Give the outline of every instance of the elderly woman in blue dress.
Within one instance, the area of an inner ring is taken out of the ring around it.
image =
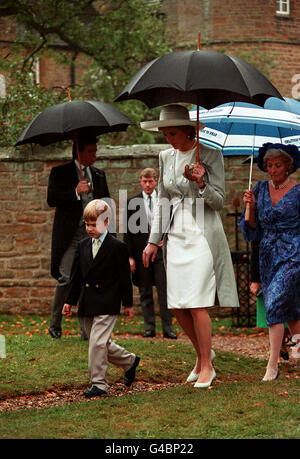
[[[163,236],[164,252],[166,265],[168,306],[191,341],[197,354],[196,363],[186,382],[196,382],[194,387],[201,388],[209,387],[216,375],[213,365],[214,353],[211,348],[211,323],[208,309],[215,305],[215,297],[218,296],[220,306],[235,307],[239,305],[231,256],[219,213],[224,204],[225,188],[224,166],[222,154],[217,150],[201,145],[199,150],[200,164],[195,164],[196,152],[196,122],[190,120],[188,110],[180,105],[175,104],[164,107],[161,111],[159,120],[140,123],[143,129],[162,132],[171,147],[161,152],[159,157],[160,173],[158,188],[158,200],[148,244],[143,253],[144,266],[148,267],[149,259],[155,259],[158,246]],[[184,174],[186,165],[191,166],[191,173],[195,180],[191,182]]]
[[[284,330],[284,322],[288,323],[289,328],[296,339],[300,339],[300,198],[300,185],[290,178],[290,174],[296,171],[300,166],[300,154],[296,145],[287,145],[266,143],[259,151],[257,163],[259,169],[268,173],[270,180],[258,182],[252,191],[246,191],[244,195],[244,204],[250,206],[250,217],[247,222],[243,213],[239,223],[246,240],[259,241],[259,263],[262,288],[266,312],[266,321],[269,328],[270,353],[265,375],[262,381],[269,381],[279,378],[278,361]]]

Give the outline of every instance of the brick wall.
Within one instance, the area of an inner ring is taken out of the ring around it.
[[[52,226],[54,210],[49,208],[46,202],[47,185],[50,170],[54,166],[71,159],[71,150],[62,151],[49,148],[37,148],[32,152],[16,152],[12,149],[0,149],[0,184],[1,188],[0,239],[0,313],[26,313],[49,314],[54,290],[55,282],[50,275],[50,254]],[[158,152],[166,145],[141,145],[128,147],[98,147],[98,159],[96,166],[105,169],[112,198],[116,201],[117,209],[119,205],[118,200],[119,190],[127,190],[128,197],[140,191],[138,183],[140,170],[146,167],[158,167]],[[249,167],[241,164],[244,157],[225,158],[227,198],[225,208],[222,212],[224,227],[231,249],[235,251],[235,219],[226,214],[234,212],[233,200],[237,196],[240,200],[241,211],[243,190],[247,187]],[[265,179],[264,174],[255,169],[254,179]],[[246,247],[240,234],[240,249]],[[135,288],[135,303],[138,304],[138,294]],[[293,175],[300,183],[300,173]]]
[[[238,51],[251,50],[255,53],[265,53],[270,56],[272,61],[267,75],[282,95],[286,97],[300,98],[300,91],[292,93],[295,82],[291,81],[294,75],[300,74],[300,3],[296,0],[291,0],[291,14],[287,16],[280,16],[276,14],[276,0],[253,0],[247,2],[243,0],[197,0],[164,0],[163,5],[167,20],[172,32],[173,41],[179,49],[197,49],[198,32],[201,36],[201,49],[216,50],[221,49],[227,53],[235,55]]]
[[[290,16],[281,16],[276,13],[276,0],[252,0],[248,2],[244,0],[202,0],[163,0],[163,6],[168,22],[174,30],[174,36],[177,32],[176,39],[176,43],[187,42],[197,42],[198,31],[201,33],[201,41],[226,40],[243,40],[250,39],[258,41],[265,39],[273,39],[299,42],[300,8],[299,0],[291,0]]]

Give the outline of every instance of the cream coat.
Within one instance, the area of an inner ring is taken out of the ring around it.
[[[204,200],[204,234],[207,240],[213,256],[217,288],[218,299],[220,306],[227,307],[238,307],[239,303],[236,286],[236,282],[230,253],[226,236],[223,227],[219,211],[224,207],[225,187],[224,166],[223,157],[220,151],[205,146],[200,144],[200,163],[205,167],[206,171],[204,178],[207,185],[203,193],[201,194],[197,185],[195,182],[190,182],[193,202],[198,198]],[[171,148],[160,152],[159,160],[160,174],[158,189],[158,204],[157,209],[152,226],[149,242],[156,244],[160,243],[163,233],[164,247],[166,249],[167,234],[175,213],[178,206],[183,200],[184,196],[176,184],[175,169],[175,150]],[[172,201],[178,203],[166,210],[167,202]],[[191,161],[195,163],[195,158]]]

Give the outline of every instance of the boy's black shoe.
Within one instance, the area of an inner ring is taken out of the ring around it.
[[[84,396],[87,398],[98,396],[108,395],[106,391],[104,391],[96,386],[92,386],[89,390],[88,388],[84,393]]]
[[[140,360],[140,357],[136,355],[135,360],[133,366],[128,370],[125,373],[124,380],[124,384],[129,388],[135,379],[135,375],[136,369],[139,364]]]
[[[166,332],[162,335],[166,338],[171,339],[177,339],[177,335],[173,332]]]
[[[48,331],[52,338],[58,339],[61,338],[61,330],[55,329],[54,327],[50,327]]]
[[[147,330],[149,331],[146,331],[143,335],[144,339],[145,338],[155,337],[156,335],[155,331]]]

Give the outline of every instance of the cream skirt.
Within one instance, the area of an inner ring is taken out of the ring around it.
[[[212,254],[207,241],[203,233],[195,222],[195,224],[187,226],[181,231],[176,231],[176,223],[168,234],[167,247],[167,285],[168,309],[182,309],[210,307],[215,305],[216,285]],[[175,218],[183,218],[176,215],[175,213]]]

